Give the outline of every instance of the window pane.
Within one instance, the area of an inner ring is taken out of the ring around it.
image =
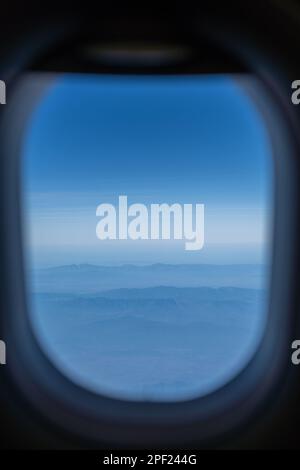
[[[270,218],[272,206],[272,165],[270,143],[262,117],[242,86],[238,76],[136,76],[56,75],[31,115],[24,140],[22,163],[25,231],[31,319],[38,340],[54,364],[70,378],[90,389],[115,397],[134,400],[175,401],[203,395],[221,386],[237,374],[254,354],[264,331],[267,311]],[[32,74],[27,78],[38,85],[50,78],[46,75]]]

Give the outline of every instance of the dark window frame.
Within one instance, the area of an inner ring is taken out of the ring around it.
[[[219,31],[216,35],[234,54],[241,54],[250,71],[256,73],[265,86],[268,104],[268,121],[274,137],[275,185],[275,210],[273,255],[269,321],[263,342],[248,366],[234,379],[216,391],[201,398],[178,403],[136,403],[102,397],[73,384],[54,367],[40,349],[34,336],[26,310],[27,305],[22,244],[22,226],[19,160],[22,128],[28,111],[25,105],[17,123],[10,105],[1,111],[1,202],[0,211],[4,229],[1,239],[2,276],[4,280],[3,293],[5,304],[5,313],[2,317],[8,352],[8,376],[31,406],[57,426],[92,442],[113,443],[131,447],[203,445],[239,429],[241,425],[257,416],[262,406],[274,398],[290,375],[290,371],[287,367],[290,354],[290,341],[299,329],[297,318],[299,266],[299,249],[296,238],[299,232],[300,170],[299,158],[300,144],[297,134],[297,112],[288,99],[286,88],[290,81],[281,74],[284,69],[284,58],[278,54],[276,68],[268,54],[268,48],[261,42],[258,49],[250,32],[243,43],[233,27],[229,35]],[[32,68],[36,60],[50,44],[61,40],[59,28],[58,37],[54,34],[44,42],[41,34],[37,51],[30,41],[19,48],[28,58],[27,63],[15,56],[13,72],[7,67],[8,102],[17,91],[17,77],[23,70]],[[196,33],[192,41],[194,47],[200,46]],[[231,41],[235,37],[238,51]],[[142,66],[141,73],[150,72]],[[214,56],[214,62],[218,65],[218,57]],[[213,34],[214,28],[210,27],[209,34]],[[116,73],[121,73],[117,66]]]

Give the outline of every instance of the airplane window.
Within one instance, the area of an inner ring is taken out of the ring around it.
[[[224,385],[245,367],[257,349],[266,326],[270,259],[273,178],[271,147],[264,120],[237,75],[148,76],[56,74],[31,114],[23,141],[22,167],[24,234],[30,317],[40,345],[57,368],[72,380],[93,391],[120,399],[144,401],[180,401],[204,395]],[[37,85],[49,78],[46,74],[32,73],[29,78]]]

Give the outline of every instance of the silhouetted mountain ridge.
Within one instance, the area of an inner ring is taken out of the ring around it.
[[[32,272],[33,283],[35,292],[43,292],[98,293],[109,290],[124,288],[146,288],[160,286],[168,286],[189,288],[200,287],[226,287],[231,286],[243,288],[261,288],[265,283],[267,268],[261,265],[244,265],[240,264],[232,265],[184,264],[156,264],[140,266],[132,265],[109,266],[85,264],[74,264],[36,270]]]

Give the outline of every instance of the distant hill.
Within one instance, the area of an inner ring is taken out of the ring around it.
[[[265,293],[259,290],[234,288],[191,288],[157,287],[141,289],[121,289],[105,291],[99,295],[91,294],[82,295],[70,294],[40,293],[33,297],[40,315],[51,317],[54,322],[61,322],[64,318],[76,323],[79,318],[84,324],[106,320],[114,322],[123,318],[132,319],[143,319],[149,322],[166,322],[174,324],[199,323],[203,322],[216,323],[220,325],[230,321],[230,325],[234,322],[236,327],[250,322],[245,318],[250,315],[256,320],[255,315],[260,311],[265,299]]]
[[[104,298],[119,299],[171,299],[182,301],[182,300],[199,301],[227,301],[231,300],[254,301],[261,297],[262,293],[261,290],[253,289],[230,287],[222,287],[218,288],[206,287],[192,287],[190,288],[161,286],[147,288],[133,289],[124,288],[105,291],[103,293]]]
[[[128,288],[144,288],[158,286],[191,287],[234,287],[260,289],[265,287],[266,275],[266,267],[259,265],[217,265],[195,264],[174,265],[168,264],[157,264],[142,266],[131,265],[113,266],[101,266],[86,264],[80,265],[68,265],[36,270],[31,273],[33,281],[33,290],[37,292],[96,293],[111,289]]]
[[[50,357],[65,371],[81,383],[96,391],[103,391],[113,395],[150,399],[167,399],[203,393],[223,383],[237,372],[250,358],[260,340],[265,323],[267,308],[265,292],[261,290],[240,288],[212,288],[206,287],[192,288],[160,287],[128,289],[124,288],[88,294],[73,293],[38,293],[31,297],[31,313],[34,327],[40,340]]]

